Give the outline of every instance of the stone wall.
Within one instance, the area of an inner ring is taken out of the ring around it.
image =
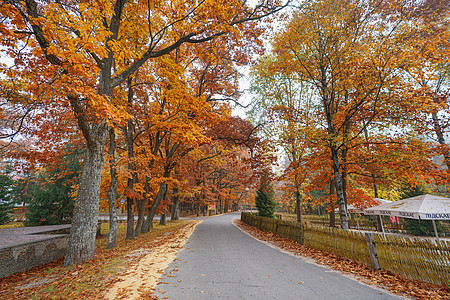
[[[25,271],[33,267],[39,266],[58,259],[64,256],[68,245],[68,235],[56,235],[56,236],[41,240],[24,244],[0,249],[0,278],[8,276],[18,272]]]

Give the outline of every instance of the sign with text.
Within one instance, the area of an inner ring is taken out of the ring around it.
[[[209,204],[208,206],[208,210],[215,210],[215,204]]]

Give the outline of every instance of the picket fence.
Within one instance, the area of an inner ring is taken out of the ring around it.
[[[404,276],[410,279],[450,286],[450,243],[446,241],[429,240],[380,234],[364,233],[356,231],[310,225],[306,226],[296,222],[260,217],[253,213],[243,212],[240,219],[245,223],[265,231],[272,232],[282,237],[296,241],[309,247],[334,253],[371,266],[377,269],[381,268]]]

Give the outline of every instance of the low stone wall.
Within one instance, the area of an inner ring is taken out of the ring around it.
[[[56,235],[53,237],[49,237],[45,239],[37,241],[19,245],[4,248],[0,248],[0,278],[8,276],[18,272],[22,272],[34,267],[59,259],[64,256],[67,248],[69,235]]]

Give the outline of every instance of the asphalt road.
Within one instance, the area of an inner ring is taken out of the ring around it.
[[[360,283],[337,272],[275,249],[245,234],[232,224],[232,219],[239,218],[240,213],[234,213],[207,218],[198,226],[182,250],[178,253],[178,257],[167,269],[156,289],[159,299],[176,299],[180,300],[195,299],[305,299],[402,299],[380,290]]]

